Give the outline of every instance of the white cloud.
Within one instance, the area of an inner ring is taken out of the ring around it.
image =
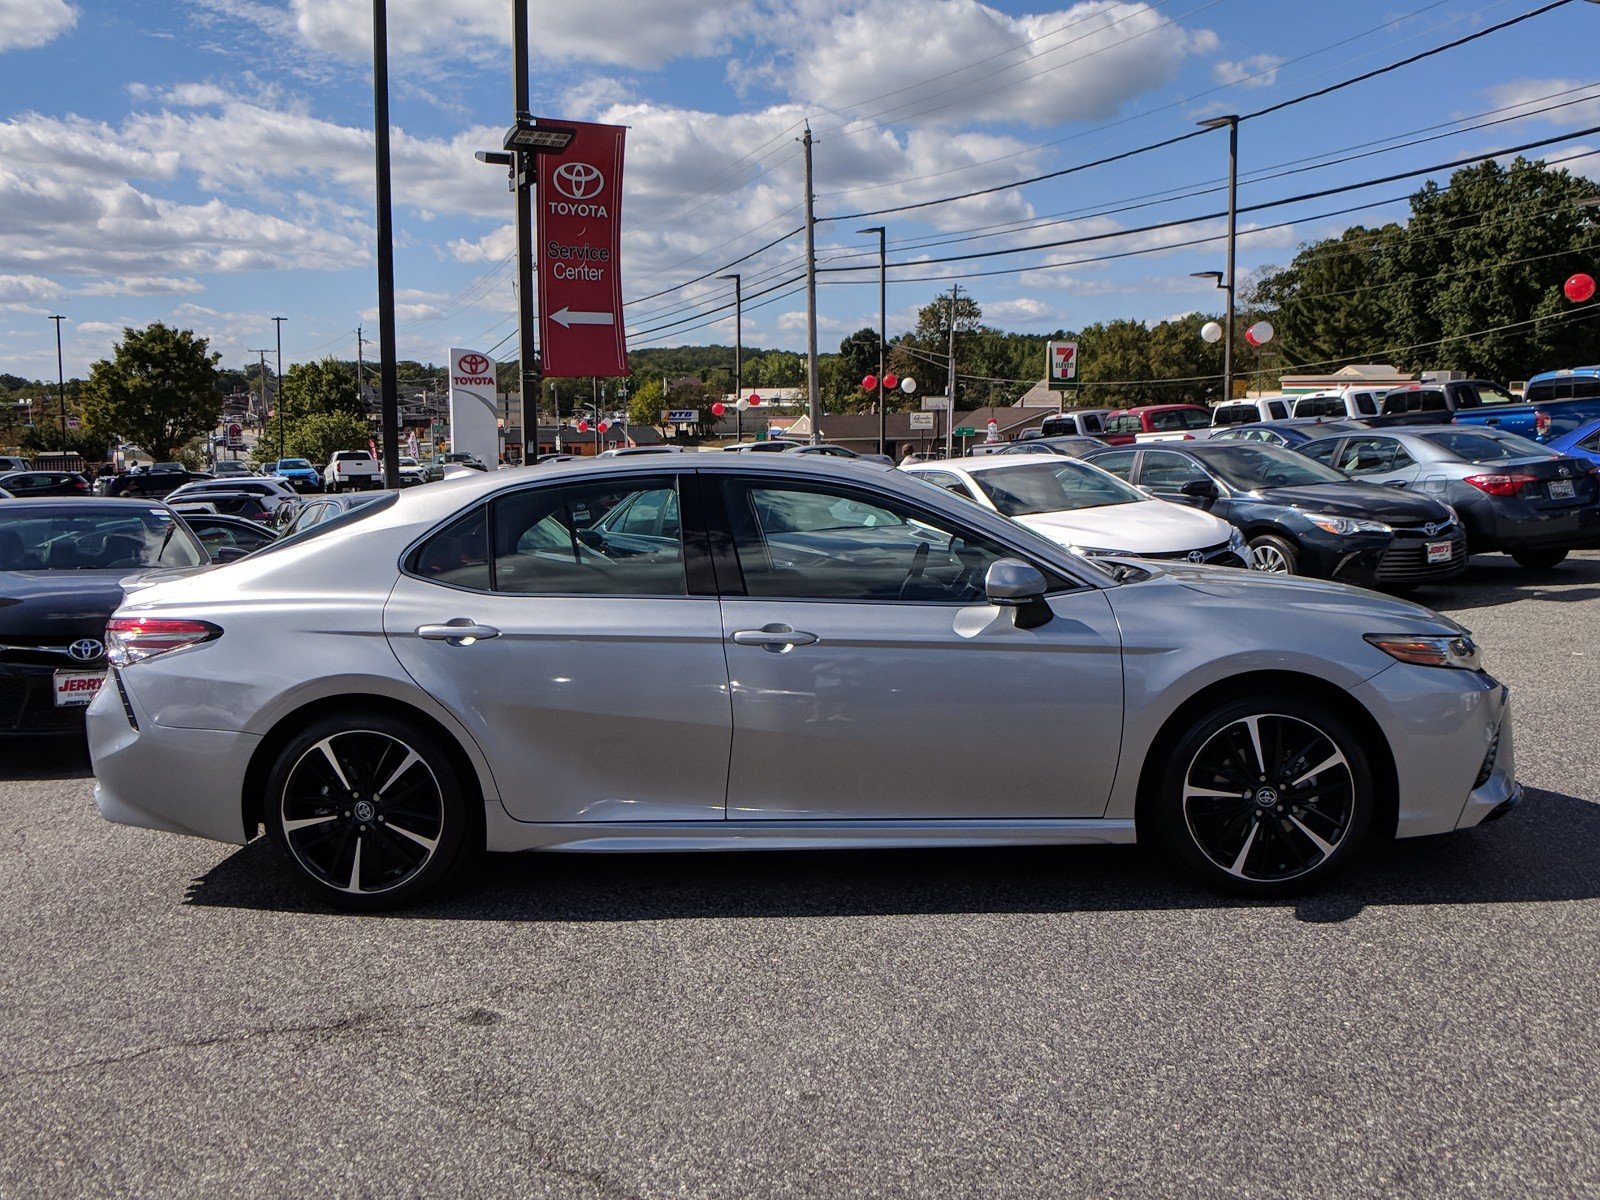
[[[1600,124],[1600,83],[1588,82],[1569,79],[1529,79],[1525,78],[1483,89],[1483,94],[1489,98],[1495,107],[1514,109],[1507,115],[1522,116],[1561,128],[1585,127]],[[1534,115],[1534,110],[1552,105],[1564,105],[1548,113]]]
[[[78,11],[64,0],[0,0],[0,50],[36,48],[45,45],[76,25]]]
[[[1249,88],[1265,88],[1273,86],[1277,79],[1277,70],[1285,60],[1280,56],[1269,54],[1258,54],[1239,61],[1220,61],[1213,66],[1212,75],[1215,82],[1224,86],[1239,85]]]
[[[861,6],[823,19],[804,4],[786,21],[776,22],[795,49],[791,63],[781,64],[770,75],[798,97],[829,108],[894,123],[1004,121],[1049,125],[1113,116],[1129,99],[1169,81],[1186,55],[1214,49],[1217,38],[1207,30],[1185,30],[1147,4],[1094,0],[1059,11],[1013,17],[972,0],[870,0]],[[908,53],[907,30],[915,30],[915,53]]]
[[[98,297],[180,295],[204,291],[203,285],[193,278],[183,278],[159,276],[146,276],[141,278],[108,279],[79,288],[75,294]]]
[[[36,274],[0,274],[0,308],[12,309],[25,308],[34,303],[58,299],[66,294],[66,289],[54,280]]]

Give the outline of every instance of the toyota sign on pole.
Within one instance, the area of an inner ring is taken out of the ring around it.
[[[563,121],[577,132],[563,152],[537,155],[536,250],[542,375],[547,378],[628,375],[620,281],[620,212],[625,128],[618,126]]]
[[[497,463],[499,454],[499,434],[496,398],[496,364],[488,355],[478,351],[453,348],[449,350],[450,371],[449,382],[449,411],[451,451],[474,454],[482,463],[491,468]]]

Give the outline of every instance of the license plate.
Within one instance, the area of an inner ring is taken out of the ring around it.
[[[1453,547],[1451,542],[1431,542],[1425,544],[1426,562],[1430,564],[1439,563],[1446,563],[1451,560]]]
[[[56,671],[54,675],[54,697],[56,707],[87,706],[100,689],[105,679],[105,672],[84,672]]]
[[[1553,499],[1569,499],[1574,497],[1575,493],[1574,481],[1569,480],[1557,480],[1549,482],[1549,496]]]

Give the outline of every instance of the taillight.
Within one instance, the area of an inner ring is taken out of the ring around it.
[[[1537,477],[1526,474],[1517,473],[1513,474],[1491,474],[1467,476],[1465,482],[1492,496],[1503,497],[1511,497],[1517,495],[1523,487],[1538,482]]]
[[[106,629],[106,657],[113,666],[125,667],[171,651],[213,640],[221,636],[222,630],[216,626],[202,621],[146,618],[111,618]]]
[[[1547,412],[1535,409],[1534,418],[1536,437],[1543,438],[1549,431],[1551,424],[1551,418]]]
[[[71,485],[75,491],[88,491],[89,489],[87,482],[81,479],[74,479]]]

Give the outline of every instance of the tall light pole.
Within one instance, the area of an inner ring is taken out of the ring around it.
[[[55,324],[58,359],[58,392],[63,460],[67,450],[67,421],[65,405],[64,380],[64,370],[62,352],[61,323],[65,318],[59,315],[49,317]]]
[[[807,120],[802,140],[804,164],[804,192],[807,317],[807,375],[808,413],[811,427],[810,444],[821,443],[820,420],[821,414],[817,338],[815,228],[812,146],[814,140]]]
[[[736,335],[734,383],[736,422],[736,442],[742,442],[742,409],[738,406],[742,398],[742,277],[738,272],[717,277],[721,279],[732,279],[735,287]]]
[[[1231,400],[1233,396],[1233,358],[1235,307],[1235,262],[1237,223],[1237,152],[1239,115],[1226,115],[1212,118],[1199,122],[1201,127],[1209,129],[1227,128],[1229,132],[1228,209],[1228,221],[1226,263],[1226,286],[1227,308],[1224,329],[1224,377],[1223,400]]]
[[[377,271],[380,372],[380,434],[384,487],[398,489],[398,394],[395,310],[386,0],[373,0],[373,54]],[[282,453],[282,424],[280,416],[280,458]]]
[[[1217,288],[1227,293],[1227,315],[1228,326],[1231,330],[1233,309],[1233,290],[1230,282],[1225,282],[1223,271],[1213,271],[1191,272],[1191,277],[1212,280]],[[1232,399],[1231,392],[1231,336],[1228,344],[1225,348],[1225,385],[1222,400]]]
[[[878,441],[878,454],[886,454],[886,411],[884,391],[884,381],[886,346],[886,228],[881,226],[861,229],[856,232],[863,234],[876,233],[878,238],[880,277],[880,343],[877,374],[877,407],[879,420]]]
[[[288,319],[284,317],[273,317],[277,338],[275,399],[278,421],[278,459],[284,458],[284,414],[281,393],[283,374],[281,324]]]

